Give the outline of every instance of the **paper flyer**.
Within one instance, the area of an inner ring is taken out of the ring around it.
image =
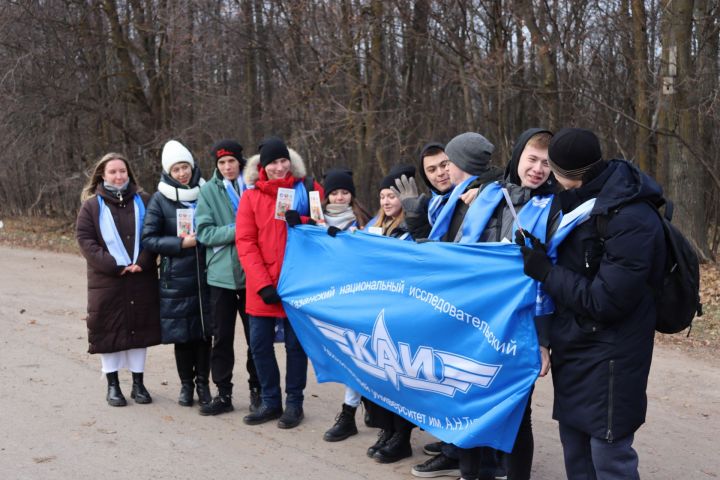
[[[194,217],[194,210],[190,208],[185,209],[177,209],[176,212],[177,234],[178,237],[183,238],[194,234]]]
[[[325,221],[320,198],[318,190],[309,192],[310,210],[310,215],[313,220],[318,224],[325,224]]]
[[[279,188],[276,199],[275,218],[281,220],[285,220],[285,213],[289,210],[291,210],[293,205],[295,193],[294,189],[283,188]]]

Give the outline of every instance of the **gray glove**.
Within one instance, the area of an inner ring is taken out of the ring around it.
[[[408,179],[407,175],[403,175],[395,181],[397,188],[391,186],[391,190],[398,196],[401,201],[411,198],[415,198],[419,196],[417,185],[413,176]]]

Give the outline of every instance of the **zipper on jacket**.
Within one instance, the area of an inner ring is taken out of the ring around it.
[[[614,439],[612,431],[613,418],[613,414],[614,384],[614,360],[609,360],[609,377],[608,400],[608,422],[607,426],[606,439],[608,443],[612,443]]]

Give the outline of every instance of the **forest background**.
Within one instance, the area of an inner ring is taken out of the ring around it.
[[[416,163],[420,145],[431,140],[446,141],[464,131],[480,131],[496,145],[495,164],[505,164],[515,136],[528,127],[586,126],[599,134],[606,158],[627,158],[658,179],[676,206],[674,222],[690,237],[704,260],[715,259],[720,245],[720,88],[720,0],[387,0],[212,0],[0,0],[0,218],[15,216],[54,217],[72,221],[78,209],[80,190],[93,163],[106,151],[127,152],[142,186],[154,192],[160,171],[159,155],[166,140],[175,138],[190,147],[207,178],[212,173],[211,144],[221,138],[237,138],[248,156],[255,154],[259,140],[269,134],[280,135],[305,158],[312,175],[319,179],[330,166],[352,167],[360,199],[373,208],[377,206],[375,183],[396,163]]]

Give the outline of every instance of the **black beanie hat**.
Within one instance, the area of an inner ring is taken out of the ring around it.
[[[416,170],[415,166],[409,165],[397,165],[392,167],[388,175],[383,178],[379,185],[379,190],[390,188],[396,186],[395,180],[400,178],[403,174],[404,175],[409,178],[415,176]]]
[[[352,176],[353,174],[350,169],[342,168],[332,168],[325,174],[323,187],[325,192],[326,198],[333,190],[342,189],[349,191],[354,198],[355,194],[355,188]]]
[[[216,164],[220,158],[227,156],[231,156],[237,159],[241,166],[243,165],[245,161],[242,154],[244,148],[239,143],[233,140],[226,139],[218,142],[212,147],[211,154]]]
[[[591,130],[576,128],[563,128],[554,135],[549,145],[549,160],[554,174],[571,179],[581,179],[585,173],[596,164],[602,161],[602,153],[598,137]]]
[[[278,137],[267,137],[261,141],[259,146],[260,158],[260,164],[264,167],[276,160],[282,158],[290,159],[289,151],[283,140]]]

